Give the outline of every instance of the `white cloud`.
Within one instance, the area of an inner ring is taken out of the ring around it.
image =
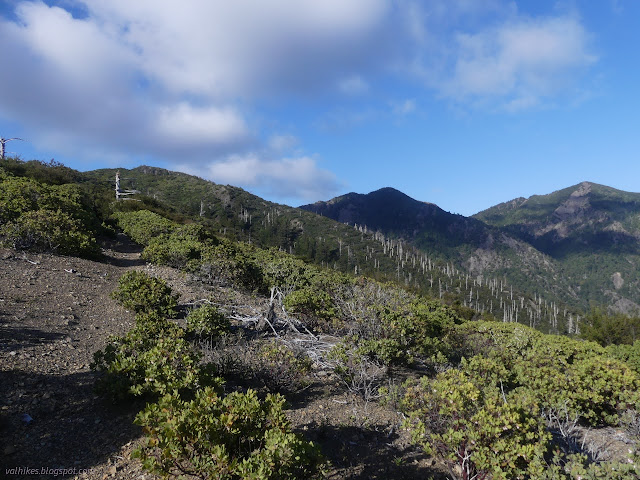
[[[426,88],[462,104],[492,103],[512,111],[534,107],[574,83],[577,74],[596,60],[589,52],[589,34],[575,15],[531,18],[520,14],[511,1],[435,0],[424,2],[409,0],[192,0],[165,2],[154,0],[68,0],[57,2],[63,9],[37,1],[15,1],[15,18],[0,20],[0,64],[6,67],[0,76],[0,116],[26,127],[30,140],[41,150],[56,148],[70,155],[152,157],[197,170],[203,165],[213,165],[213,172],[276,191],[325,192],[338,181],[304,152],[302,141],[278,130],[280,118],[265,120],[261,106],[277,112],[281,99],[285,110],[297,100],[323,98],[316,125],[326,133],[341,133],[372,121],[415,112],[415,100],[390,103],[390,99],[404,98],[409,74],[417,74]],[[261,173],[259,182],[248,177],[250,167]]]
[[[417,107],[415,99],[408,99],[401,102],[396,102],[392,103],[391,107],[394,114],[400,116],[405,116],[415,112]]]
[[[241,114],[234,107],[195,107],[185,102],[179,104],[166,106],[159,109],[154,129],[160,134],[182,144],[191,144],[209,140],[218,143],[243,138],[248,135],[248,128]]]
[[[357,75],[351,75],[339,81],[338,87],[340,91],[346,94],[351,95],[356,95],[366,93],[369,89],[369,85],[361,76]]]
[[[285,152],[290,150],[295,147],[299,144],[299,140],[295,136],[286,134],[280,135],[274,135],[269,138],[268,143],[268,148],[277,154],[281,154]]]
[[[326,198],[334,195],[341,186],[335,175],[328,171],[318,167],[314,159],[306,156],[273,160],[263,159],[254,153],[245,156],[233,155],[222,161],[211,163],[202,171],[196,173],[217,183],[228,184],[254,189],[273,195],[299,199],[303,201],[316,201],[321,198]]]
[[[562,92],[576,81],[582,71],[597,61],[596,56],[590,52],[590,35],[575,16],[546,17],[534,19],[520,15],[509,15],[495,25],[468,32],[456,29],[451,38],[451,51],[446,53],[446,58],[432,69],[424,59],[418,64],[419,72],[429,85],[439,90],[441,94],[460,102],[501,104],[505,109],[528,108],[539,104],[546,99]]]
[[[95,149],[107,152],[156,155],[171,161],[178,157],[194,162],[217,156],[254,150],[260,137],[278,136],[278,133],[261,132],[253,120],[252,102],[278,95],[313,95],[319,90],[330,92],[341,80],[352,78],[345,86],[354,90],[366,86],[365,80],[352,73],[371,60],[366,54],[391,5],[385,0],[321,0],[301,3],[296,0],[245,0],[241,2],[198,0],[159,3],[154,0],[110,0],[106,2],[67,0],[59,5],[81,8],[85,14],[76,18],[67,10],[35,1],[15,3],[16,22],[0,18],[0,65],[12,65],[0,77],[0,116],[29,126],[31,139],[43,149],[66,144],[68,153],[77,144],[93,144]]]
[[[387,0],[319,0],[308,2],[293,0],[246,0],[237,2],[202,0],[186,2],[163,2],[160,7],[156,0],[111,0],[107,2],[86,2],[86,7],[97,21],[118,27],[122,32],[121,40],[132,50],[139,53],[141,67],[145,74],[157,80],[165,87],[178,94],[186,92],[211,98],[246,97],[292,88],[303,90],[331,78],[342,69],[362,63],[363,50],[374,37],[389,7]]]

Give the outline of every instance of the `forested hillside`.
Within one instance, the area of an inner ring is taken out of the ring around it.
[[[446,259],[475,275],[504,278],[517,289],[533,297],[568,305],[570,309],[587,311],[595,305],[625,313],[639,312],[640,288],[636,273],[640,258],[640,194],[627,193],[586,182],[548,195],[515,199],[468,218],[450,214],[431,204],[416,201],[392,189],[383,189],[366,195],[348,194],[326,202],[318,202],[301,208],[353,224],[363,224],[404,240],[411,245],[436,257]]]
[[[640,279],[637,273],[640,266],[640,194],[620,191],[612,188],[588,182],[583,183],[550,194],[517,199],[478,213],[475,218],[506,230],[512,235],[527,242],[556,261],[572,289],[583,302],[610,307],[618,311],[637,313],[640,306]]]

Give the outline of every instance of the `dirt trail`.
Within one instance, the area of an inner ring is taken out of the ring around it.
[[[104,402],[93,390],[95,375],[89,368],[94,352],[103,347],[109,335],[122,334],[133,326],[133,316],[109,298],[109,293],[116,287],[118,278],[128,269],[144,268],[140,256],[140,248],[122,236],[104,246],[105,258],[100,262],[68,257],[0,250],[0,478],[62,478],[60,469],[67,470],[67,478],[86,471],[80,478],[102,478],[118,473],[113,456],[122,456],[139,435],[139,430],[131,423],[138,407],[116,408]],[[139,478],[121,472],[120,478]]]

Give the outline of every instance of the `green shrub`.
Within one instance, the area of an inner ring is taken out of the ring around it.
[[[177,297],[171,294],[171,289],[163,280],[150,276],[143,272],[137,271],[131,271],[124,274],[119,280],[118,288],[110,295],[125,307],[136,312],[156,312],[162,315],[171,316],[176,315]]]
[[[93,370],[104,373],[98,382],[98,390],[114,399],[123,399],[130,395],[137,396],[149,395],[158,396],[175,391],[194,390],[199,387],[201,378],[198,366],[200,356],[184,338],[184,332],[172,324],[166,324],[154,331],[148,323],[152,321],[148,318],[143,322],[139,323],[123,337],[112,337],[103,350],[97,351],[94,355],[94,360],[91,366]]]
[[[113,216],[124,233],[137,243],[141,245],[148,245],[154,237],[164,234],[169,234],[176,228],[177,224],[166,218],[156,213],[146,210],[136,210],[138,211],[118,212],[114,213]]]
[[[418,359],[424,360],[439,354],[448,355],[452,349],[449,337],[455,333],[454,327],[460,320],[452,309],[435,301],[422,301],[409,297],[404,298],[398,291],[399,295],[377,302],[373,298],[366,307],[361,308],[362,315],[357,321],[355,330],[357,334],[351,337],[360,351],[383,365],[411,365]]]
[[[637,453],[633,452],[629,457],[627,461],[612,461],[590,462],[588,456],[584,454],[572,454],[565,457],[556,454],[540,478],[541,480],[637,480],[640,476],[640,459]]]
[[[0,224],[15,220],[20,217],[23,213],[39,209],[38,201],[42,196],[44,187],[40,184],[30,179],[7,176],[0,183]]]
[[[47,162],[36,160],[24,161],[16,157],[7,157],[4,159],[0,160],[0,165],[4,168],[7,173],[10,173],[18,177],[27,177],[44,184],[50,184],[57,185],[74,183],[81,180],[81,173],[65,166],[61,163],[54,160]]]
[[[159,338],[169,332],[169,333],[177,328],[176,324],[167,319],[164,315],[157,311],[143,311],[136,314],[135,319],[135,325],[134,330],[140,333],[144,338],[153,339]]]
[[[28,178],[16,178],[6,174],[0,182],[0,242],[13,248],[22,249],[48,250],[58,253],[91,257],[99,254],[100,250],[95,240],[95,232],[90,226],[100,225],[78,186],[72,185],[46,185]]]
[[[193,224],[176,226],[170,234],[163,233],[151,239],[142,254],[142,258],[154,264],[168,265],[177,268],[192,270],[197,270],[201,259],[202,253],[206,248],[216,245],[218,242],[216,238],[208,235],[203,226]]]
[[[630,367],[640,376],[640,340],[636,340],[632,345],[609,345],[606,349],[607,354],[612,357],[625,362]]]
[[[141,257],[148,262],[158,265],[167,265],[176,268],[185,268],[190,261],[199,259],[201,255],[201,251],[203,246],[201,242],[191,239],[186,238],[176,239],[167,234],[161,234],[151,239],[149,243],[142,253]]]
[[[200,274],[202,279],[210,283],[230,284],[251,290],[265,291],[266,289],[263,279],[262,271],[260,267],[243,249],[242,245],[233,243],[227,240],[222,239],[219,245],[209,248],[202,252],[202,262],[200,268]]]
[[[449,464],[453,476],[488,475],[492,478],[577,478],[574,474],[587,478],[608,478],[606,473],[619,468],[610,463],[595,464],[582,445],[567,428],[571,425],[594,426],[617,425],[623,413],[637,411],[640,404],[639,379],[635,372],[623,363],[607,357],[603,348],[596,344],[540,333],[522,325],[480,322],[472,322],[456,327],[464,343],[462,351],[479,353],[471,358],[461,360],[458,368],[445,371],[433,379],[423,378],[420,385],[408,386],[404,407],[410,418],[406,425],[426,452],[442,458]],[[551,463],[541,470],[549,460],[551,431],[557,451]],[[615,475],[609,478],[635,478]]]
[[[219,337],[230,332],[230,321],[214,305],[206,304],[190,311],[186,319],[188,331],[200,337]]]
[[[266,386],[270,392],[297,392],[309,384],[309,374],[313,363],[304,352],[295,350],[284,343],[273,340],[264,343],[258,347],[256,354],[256,364],[254,368],[254,376]]]
[[[459,370],[452,369],[440,374],[433,380],[425,377],[416,385],[408,385],[403,404],[408,417],[404,425],[411,431],[413,441],[422,447],[425,453],[436,456],[444,461],[453,477],[459,479],[481,478],[510,479],[539,478],[545,467],[544,457],[551,437],[545,430],[537,405],[533,399],[522,395],[518,398],[504,396],[497,387],[479,385],[479,381]]]
[[[581,335],[584,339],[596,342],[603,346],[626,344],[633,344],[637,337],[637,333],[640,329],[640,318],[636,317],[632,317],[619,313],[608,315],[598,309],[593,309],[586,318],[584,324],[581,328],[582,332]]]
[[[528,389],[540,403],[552,408],[560,406],[567,409],[569,415],[591,425],[613,425],[617,423],[619,414],[629,408],[635,408],[639,398],[637,392],[640,387],[640,377],[625,364],[608,357],[604,348],[595,343],[576,340],[561,336],[543,334],[523,325],[488,322],[471,322],[458,327],[466,342],[480,348],[482,357],[486,357],[505,368],[500,371],[502,388],[510,389],[520,387]],[[460,368],[466,368],[467,363],[463,362]]]
[[[268,250],[264,250],[258,253],[259,259],[263,266],[263,272],[266,284],[270,287],[275,286],[285,290],[301,288],[311,284],[311,271],[312,267],[303,261],[290,255],[284,254],[273,249]]]
[[[310,287],[304,287],[288,294],[284,300],[284,306],[289,312],[300,315],[307,326],[313,327],[325,325],[332,319],[336,317],[337,313],[335,306],[330,296],[326,291]]]
[[[568,401],[587,423],[591,425],[614,425],[618,423],[620,414],[629,408],[640,409],[640,381],[637,375],[626,365],[622,362],[604,357],[591,357],[577,362],[568,370],[568,377],[571,388],[559,395],[562,401]],[[557,393],[553,392],[542,392],[543,395],[553,395]]]
[[[197,392],[193,401],[185,401],[176,395],[165,396],[156,404],[150,404],[136,417],[136,423],[145,429],[147,440],[136,452],[146,469],[163,477],[189,475],[203,478],[224,480],[257,479],[293,480],[319,477],[322,461],[317,448],[311,443],[292,433],[283,411],[284,400],[281,396],[269,394],[262,403],[252,389],[245,393],[234,392],[224,397],[220,393],[220,388],[207,388]]]
[[[95,256],[101,251],[95,239],[87,233],[81,222],[60,210],[52,211],[40,209],[26,212],[22,214],[15,220],[0,226],[0,236],[2,243],[16,249],[26,249],[45,250],[63,254],[91,257]]]

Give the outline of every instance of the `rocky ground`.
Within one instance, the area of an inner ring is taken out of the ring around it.
[[[266,308],[266,300],[221,287],[205,286],[172,269],[148,266],[140,260],[138,247],[121,236],[105,245],[103,260],[94,261],[68,257],[0,250],[0,478],[152,479],[130,455],[141,438],[141,430],[131,423],[143,404],[111,405],[94,392],[95,373],[89,369],[95,351],[103,348],[109,336],[123,334],[133,326],[133,315],[108,297],[116,287],[118,278],[128,269],[143,269],[166,280],[180,296],[180,303],[186,307],[205,298],[221,305],[230,312]],[[420,479],[442,477],[429,460],[409,446],[407,436],[399,432],[400,417],[391,410],[349,395],[328,371],[318,370],[309,388],[291,397],[289,415],[295,429],[319,444],[332,465],[328,478],[379,479],[393,478]]]

